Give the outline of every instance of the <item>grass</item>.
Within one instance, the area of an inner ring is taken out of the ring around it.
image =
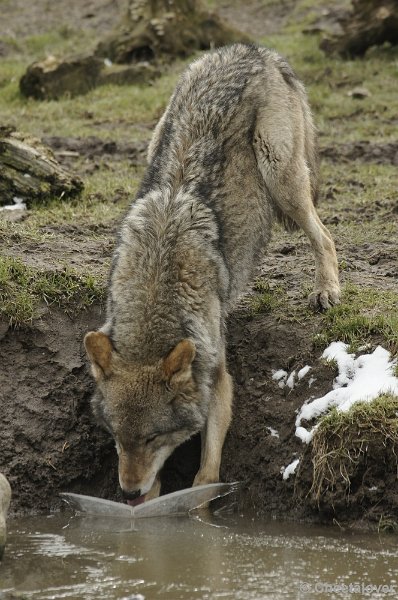
[[[51,54],[67,55],[70,51],[69,44],[62,46],[62,38],[56,37],[51,44],[52,36],[34,36],[34,44],[31,38],[25,38],[23,52],[1,61],[0,68],[0,112],[3,122],[40,137],[53,135],[83,137],[95,134],[105,140],[114,139],[129,141],[148,138],[155,123],[160,117],[186,61],[178,61],[168,68],[164,75],[151,85],[129,85],[123,86],[111,85],[101,86],[92,90],[87,95],[50,101],[39,101],[21,96],[19,92],[19,80],[32,60],[37,60]],[[36,46],[36,52],[29,51],[29,46]]]
[[[149,139],[151,130],[164,109],[178,77],[187,61],[175,61],[153,85],[119,86],[102,86],[81,97],[44,102],[23,98],[19,93],[18,80],[31,62],[48,56],[89,52],[98,42],[92,30],[74,31],[64,23],[39,35],[3,39],[10,51],[0,62],[0,112],[3,124],[9,124],[38,137],[53,136],[87,137],[93,135],[105,140],[129,141]],[[306,35],[301,32],[319,13],[323,6],[329,6],[326,0],[300,0],[294,3],[285,28],[277,34],[258,40],[286,56],[307,87],[322,146],[365,140],[375,143],[395,140],[395,131],[391,124],[398,111],[398,98],[395,91],[398,71],[398,49],[385,47],[369,51],[365,60],[347,60],[326,56],[319,48],[319,35]],[[75,170],[84,177],[85,190],[79,199],[67,202],[51,201],[46,206],[36,203],[30,207],[29,217],[24,222],[12,224],[0,219],[0,242],[4,247],[1,285],[7,301],[1,308],[2,314],[12,322],[19,323],[29,321],[42,300],[67,305],[68,298],[77,298],[77,292],[69,296],[65,287],[68,277],[62,263],[54,256],[53,292],[47,295],[39,285],[49,282],[50,272],[26,266],[11,269],[9,262],[14,246],[22,256],[24,247],[31,249],[36,244],[57,245],[61,237],[73,244],[73,239],[61,231],[78,226],[87,237],[105,245],[114,239],[114,230],[135,194],[142,172],[127,160],[108,162],[98,159],[95,170],[87,172],[84,158],[76,162]],[[325,219],[336,213],[340,221],[335,225],[328,225],[336,239],[344,240],[339,251],[340,262],[347,279],[353,269],[350,259],[351,249],[366,243],[394,239],[394,223],[390,213],[397,198],[395,165],[349,161],[343,165],[325,160],[321,168],[325,195],[332,194],[320,203],[320,215]],[[349,285],[345,288],[342,305],[315,319],[317,332],[315,343],[319,347],[338,337],[357,347],[376,337],[384,341],[392,349],[397,348],[396,294],[377,289]],[[286,318],[303,326],[315,320],[308,309],[296,306],[286,311],[289,299],[283,286],[257,282],[249,302],[252,314],[271,313],[278,319]],[[357,85],[365,86],[371,94],[361,101],[346,94]],[[79,281],[84,295],[87,288],[84,272],[79,272],[77,279],[71,279],[70,283]],[[94,282],[98,294],[106,273],[104,260],[103,275]],[[262,4],[271,9],[276,0],[263,0]],[[217,2],[208,0],[209,5],[216,10]],[[93,276],[87,264],[87,275]],[[35,286],[36,278],[43,283]],[[22,270],[26,276],[16,276]]]
[[[102,301],[104,296],[104,286],[99,284],[91,275],[82,276],[71,269],[66,268],[61,271],[47,271],[39,269],[34,269],[24,264],[21,260],[8,257],[0,257],[0,316],[4,318],[13,326],[25,325],[31,322],[41,304],[60,306],[68,310],[85,308],[95,302]]]
[[[342,300],[341,304],[331,308],[322,315],[319,328],[314,339],[315,347],[322,348],[336,340],[348,343],[351,351],[355,352],[358,347],[371,341],[374,336],[380,336],[384,344],[394,353],[398,352],[398,294],[392,291],[363,287],[347,284],[343,290]]]
[[[397,101],[395,90],[398,72],[398,47],[384,47],[371,51],[365,59],[344,60],[326,55],[319,49],[320,35],[303,35],[302,30],[303,24],[299,23],[286,29],[280,34],[260,40],[266,45],[274,48],[288,59],[299,76],[305,82],[316,123],[320,132],[322,144],[344,141],[368,140],[373,141],[395,141],[396,137],[390,123],[396,119]],[[358,86],[367,88],[371,95],[362,99],[356,99],[348,95],[349,91]]]
[[[286,299],[286,290],[281,286],[270,287],[270,284],[262,279],[258,278],[253,285],[253,290],[254,294],[248,298],[248,310],[251,316],[261,313],[267,313],[272,311],[284,304]]]
[[[321,419],[313,438],[312,447],[313,479],[310,495],[318,504],[326,493],[330,492],[344,495],[347,500],[354,487],[365,486],[387,471],[396,476],[398,464],[398,397],[383,395],[369,403],[359,402],[353,405],[348,412],[340,412],[334,408],[328,415]]]

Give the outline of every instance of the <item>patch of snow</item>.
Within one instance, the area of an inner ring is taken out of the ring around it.
[[[270,432],[270,436],[279,438],[279,433],[273,428],[269,426],[266,427],[266,429]]]
[[[6,205],[2,207],[0,207],[0,211],[9,210],[7,211],[14,210],[26,210],[26,204],[25,204],[23,199],[17,196],[14,196],[13,199],[14,204],[10,205]]]
[[[22,202],[20,204],[6,205],[2,207],[0,207],[0,211],[4,211],[6,210],[10,211],[15,210],[26,210],[26,204]]]
[[[283,476],[283,479],[286,480],[290,477],[291,474],[294,474],[299,463],[299,459],[296,459],[286,467],[284,469],[282,466],[281,472]]]
[[[278,381],[282,379],[286,379],[288,374],[285,370],[281,369],[280,369],[276,371],[273,371],[272,379]]]
[[[273,371],[272,379],[278,382],[278,386],[281,388],[285,388],[286,381],[288,374],[285,370],[281,369],[280,369],[276,371]]]
[[[317,378],[311,377],[308,382],[308,387],[312,387],[310,386],[317,380],[315,379]]]
[[[287,386],[291,389],[293,389],[294,388],[296,372],[294,369],[289,376],[286,382],[286,386]]]
[[[308,365],[304,367],[296,374],[296,372],[294,369],[289,376],[286,370],[280,369],[276,371],[273,371],[272,379],[277,381],[280,388],[284,388],[286,386],[290,388],[290,389],[294,389],[296,375],[300,381],[308,372],[312,367]]]
[[[308,365],[307,365],[298,371],[297,375],[299,380],[301,380],[309,371],[312,367]]]
[[[382,394],[389,393],[398,396],[398,378],[393,374],[397,361],[392,359],[390,353],[379,345],[373,353],[361,355],[356,359],[354,354],[347,353],[348,345],[342,342],[334,342],[323,352],[322,357],[329,361],[333,360],[337,362],[339,373],[333,383],[333,389],[321,398],[317,398],[303,405],[296,419],[296,434],[302,441],[309,442],[312,438],[315,428],[308,431],[301,426],[302,420],[310,420],[318,417],[335,405],[339,411],[347,412],[357,401],[370,402]]]
[[[307,443],[307,444],[312,440],[313,434],[316,428],[316,426],[310,431],[301,426],[297,427],[296,428],[296,435],[303,443]]]

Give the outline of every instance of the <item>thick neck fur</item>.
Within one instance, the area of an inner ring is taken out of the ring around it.
[[[174,196],[167,188],[165,192],[152,191],[135,202],[123,224],[121,234],[121,243],[115,255],[111,280],[109,306],[112,339],[118,352],[126,359],[148,364],[165,356],[181,339],[194,336],[198,350],[214,353],[220,339],[213,339],[215,330],[220,337],[220,319],[223,301],[219,291],[225,284],[225,269],[216,250],[219,235],[212,211],[198,200],[181,191]]]

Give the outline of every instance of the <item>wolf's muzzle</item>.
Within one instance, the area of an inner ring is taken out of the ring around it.
[[[141,496],[141,490],[137,490],[132,492],[127,492],[122,489],[122,496],[124,500],[128,500],[131,501],[135,500]]]

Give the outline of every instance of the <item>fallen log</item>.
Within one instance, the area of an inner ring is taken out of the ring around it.
[[[61,198],[74,196],[80,193],[83,188],[83,182],[79,177],[63,168],[57,161],[50,149],[42,144],[39,140],[4,127],[0,128],[0,205],[11,204],[22,200],[28,204],[33,200],[44,200],[56,197]]]
[[[363,56],[369,47],[382,44],[388,42],[394,45],[398,44],[398,0],[352,0],[353,12],[346,17],[341,23],[343,31],[342,34],[324,38],[321,42],[320,46],[326,53],[337,53],[343,56]]]
[[[83,94],[100,85],[113,84],[135,84],[149,82],[159,75],[158,71],[151,65],[144,63],[123,66],[108,64],[102,59],[89,55],[64,58],[56,58],[51,56],[42,61],[32,63],[20,80],[20,91],[24,96],[33,97],[39,100],[56,100],[64,96],[72,97]]]

